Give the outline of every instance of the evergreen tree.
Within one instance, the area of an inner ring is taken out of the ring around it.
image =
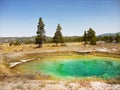
[[[117,33],[115,39],[117,43],[120,42],[120,35],[118,34]]]
[[[85,46],[87,43],[87,35],[86,31],[84,31],[83,40],[85,42]]]
[[[95,32],[92,28],[89,28],[88,32],[87,30],[88,36],[88,40],[89,40],[91,45],[96,45],[96,39]]]
[[[64,41],[61,31],[62,29],[59,23],[56,30],[56,31],[52,40],[53,43],[57,43],[55,44],[58,45],[58,43],[64,43]]]
[[[92,45],[96,45],[96,36],[92,36],[94,37],[91,37],[90,44]]]
[[[39,20],[37,28],[38,29],[36,33],[37,33],[37,35],[35,39],[35,43],[38,44],[38,47],[42,47],[43,44],[45,40],[45,33],[44,26],[45,26],[42,20],[42,18],[39,18]]]
[[[108,38],[107,42],[109,43],[113,42],[114,38],[114,36],[108,36]]]

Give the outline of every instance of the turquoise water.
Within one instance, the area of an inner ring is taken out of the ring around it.
[[[120,77],[120,62],[119,60],[115,60],[109,59],[108,61],[108,58],[82,58],[72,59],[74,58],[70,59],[69,57],[69,60],[65,59],[61,60],[45,60],[32,62],[19,66],[19,70],[24,72],[30,73],[41,72],[48,75],[55,77],[64,77],[62,78],[69,77],[77,78],[88,77],[95,77],[107,79],[115,77]]]

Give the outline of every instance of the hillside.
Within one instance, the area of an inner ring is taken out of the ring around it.
[[[100,36],[116,36],[114,35],[119,34],[120,36],[120,32],[116,32],[118,33],[108,33],[97,35]]]

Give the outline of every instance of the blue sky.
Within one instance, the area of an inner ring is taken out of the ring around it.
[[[120,0],[0,0],[0,36],[11,36],[9,37],[16,36],[32,36],[36,35],[38,20],[41,16],[45,24],[46,35],[49,36],[53,36],[55,31],[56,31],[57,24],[60,23],[62,27],[62,32],[64,36],[70,36],[79,35],[83,35],[84,30],[88,30],[90,27],[94,29],[95,30],[97,35],[104,33],[111,33],[120,32]]]

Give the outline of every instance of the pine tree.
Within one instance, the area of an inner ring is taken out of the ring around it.
[[[87,35],[86,31],[84,31],[83,40],[85,42],[85,46],[87,43]]]
[[[96,45],[96,36],[92,36],[90,42],[91,45]]]
[[[45,40],[45,36],[46,38],[45,33],[44,26],[45,26],[42,20],[42,18],[39,18],[38,26],[37,27],[38,29],[36,33],[37,33],[37,35],[35,39],[35,43],[38,44],[38,47],[42,47],[43,44]]]
[[[114,38],[114,36],[108,36],[108,38],[107,42],[109,43],[113,42]]]
[[[62,29],[59,23],[56,30],[56,31],[52,40],[53,43],[57,43],[55,44],[58,45],[58,43],[64,43],[64,41],[61,31]]]
[[[87,30],[88,36],[88,40],[89,40],[91,45],[96,45],[96,39],[95,32],[92,28],[89,28],[88,32]]]
[[[115,39],[117,43],[120,42],[120,35],[118,34],[117,33]]]

